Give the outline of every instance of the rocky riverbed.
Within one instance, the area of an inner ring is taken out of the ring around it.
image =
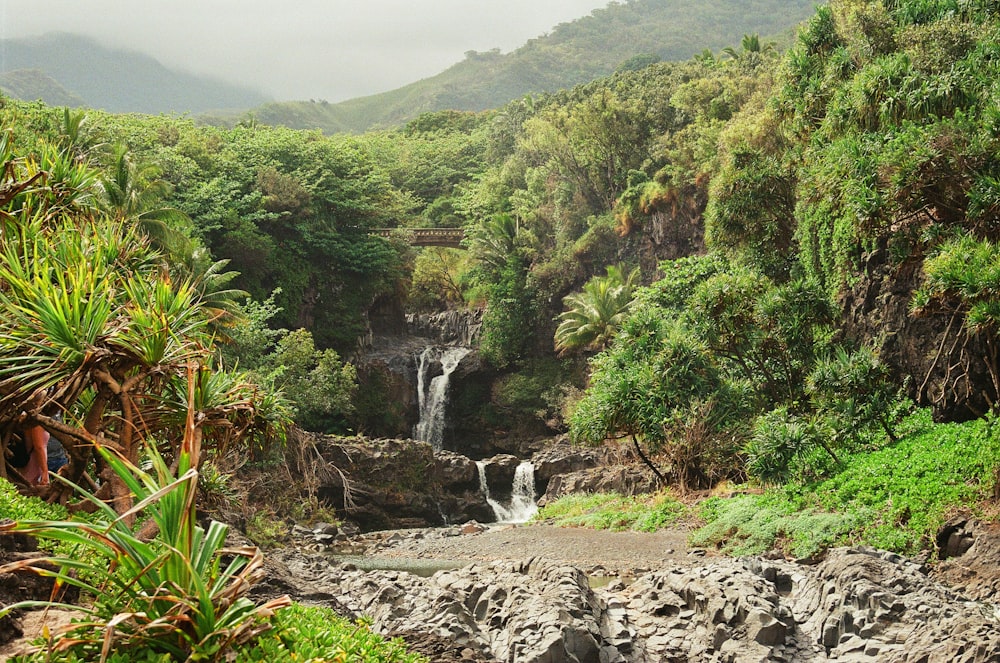
[[[261,591],[290,591],[306,601],[328,602],[347,611],[371,615],[378,631],[406,637],[436,661],[465,660],[522,663],[614,663],[804,661],[972,662],[1000,661],[1000,623],[996,602],[996,573],[966,555],[939,565],[952,577],[979,578],[961,591],[936,579],[934,570],[922,561],[865,548],[836,549],[816,564],[774,559],[732,559],[685,547],[682,531],[654,534],[599,532],[536,526],[452,529],[373,533],[351,539],[350,551],[371,562],[437,559],[444,569],[430,575],[389,569],[364,570],[352,561],[314,550],[287,551],[274,557],[271,584]],[[995,549],[1000,537],[984,529],[974,539],[983,550]]]

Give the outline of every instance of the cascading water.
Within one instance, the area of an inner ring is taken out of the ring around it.
[[[486,473],[486,461],[476,461],[478,470],[481,490],[495,514],[497,523],[524,523],[531,519],[538,510],[535,500],[534,471],[534,465],[527,461],[521,462],[516,469],[513,481],[511,501],[507,506],[491,498]]]
[[[446,410],[450,377],[463,358],[471,352],[470,348],[461,347],[443,348],[433,346],[426,349],[420,354],[417,379],[418,401],[420,417],[413,433],[414,439],[430,443],[435,451],[442,450]],[[437,360],[441,361],[442,374],[435,376],[428,382],[427,378]]]

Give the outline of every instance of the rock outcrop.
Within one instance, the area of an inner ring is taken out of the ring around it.
[[[406,324],[408,333],[413,336],[429,338],[442,345],[472,347],[477,343],[482,325],[482,310],[452,310],[431,314],[406,314]]]
[[[494,513],[479,490],[478,471],[474,462],[466,457],[448,452],[433,452],[429,444],[408,440],[376,439],[318,438],[317,447],[326,462],[339,470],[319,490],[320,497],[365,531],[425,527],[472,520],[490,522]]]
[[[434,452],[429,444],[411,440],[346,438],[316,436],[314,441],[324,460],[339,471],[330,473],[331,478],[319,490],[319,496],[349,520],[355,522],[365,531],[428,527],[469,521],[492,522],[496,517],[481,490],[479,472],[475,461],[463,455],[448,451]],[[534,455],[536,490],[540,493],[553,484],[561,486],[560,490],[601,488],[605,485],[575,481],[572,471],[592,468],[601,462],[601,452],[564,445],[553,445]],[[485,470],[492,497],[499,500],[509,500],[515,472],[521,461],[513,455],[503,454],[487,459]],[[608,484],[612,490],[627,485],[637,488],[643,481],[637,477]],[[561,472],[571,472],[568,483],[562,481]]]
[[[624,495],[634,495],[653,492],[657,489],[656,479],[647,468],[634,464],[592,467],[554,476],[547,482],[545,491],[538,504],[543,506],[566,495],[578,493],[601,493],[614,492]]]
[[[626,585],[620,582],[595,590],[579,568],[538,559],[477,564],[423,578],[400,571],[361,572],[316,558],[293,556],[286,560],[290,571],[352,611],[372,616],[376,628],[386,634],[421,632],[452,643],[478,659],[528,663],[620,663],[792,661],[842,661],[908,663],[939,661],[983,662],[1000,660],[1000,625],[995,606],[967,600],[930,578],[922,567],[895,554],[859,548],[832,550],[823,563],[813,566],[784,562],[711,558],[684,564],[666,564]]]

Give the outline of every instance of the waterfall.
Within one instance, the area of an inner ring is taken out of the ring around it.
[[[413,433],[414,439],[430,443],[435,451],[442,450],[446,410],[450,377],[463,358],[471,352],[471,348],[457,347],[444,349],[432,346],[425,349],[420,355],[417,378],[418,401],[420,417]],[[428,376],[438,361],[443,371],[441,375],[434,376],[428,383]]]
[[[534,465],[527,461],[521,462],[515,471],[510,504],[505,506],[498,501],[491,498],[486,475],[486,461],[476,461],[478,470],[481,490],[494,512],[498,523],[524,523],[531,519],[538,510],[535,502]]]

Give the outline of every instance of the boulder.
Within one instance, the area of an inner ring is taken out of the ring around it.
[[[496,499],[509,499],[516,471],[522,461],[513,455],[501,454],[482,461],[485,465],[484,471],[491,495]]]
[[[531,460],[535,468],[535,475],[536,489],[544,494],[550,480],[555,476],[588,470],[598,467],[604,460],[602,452],[596,449],[576,446],[565,443],[558,443],[547,447],[533,455]]]
[[[337,469],[319,489],[319,496],[365,531],[437,526],[453,522],[464,522],[471,519],[490,521],[492,511],[479,491],[478,472],[474,462],[454,453],[435,454],[429,444],[408,440],[317,437],[316,444],[325,461]]]
[[[633,495],[654,492],[657,488],[656,479],[649,470],[642,466],[634,464],[592,468],[554,476],[549,480],[544,494],[538,503],[541,507],[567,494],[584,493],[616,492],[623,495]]]
[[[448,451],[442,451],[434,453],[435,472],[443,488],[448,491],[457,490],[479,490],[479,480],[478,469],[475,462],[466,456]]]

